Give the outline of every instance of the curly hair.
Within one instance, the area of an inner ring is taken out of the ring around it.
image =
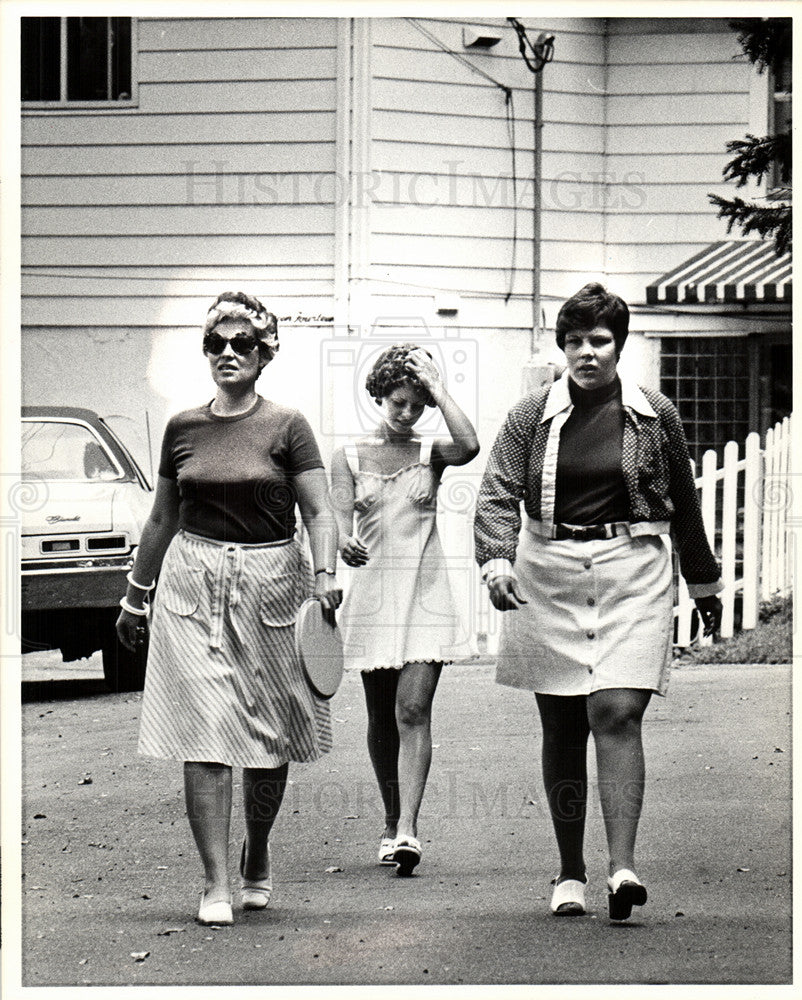
[[[409,354],[420,348],[412,342],[388,347],[380,354],[366,380],[365,385],[367,391],[378,404],[397,387],[409,385],[420,392],[427,407],[436,406],[434,399],[419,379],[406,368],[405,363]],[[424,349],[425,353],[431,358],[431,354]]]
[[[563,351],[567,333],[576,330],[589,331],[599,326],[607,328],[613,336],[617,354],[620,354],[628,335],[629,323],[629,311],[625,302],[618,296],[608,291],[598,281],[585,285],[564,303],[558,314],[555,326],[556,342]]]
[[[279,348],[279,342],[276,316],[267,310],[257,298],[241,291],[227,291],[218,296],[208,311],[203,329],[204,339],[225,317],[243,318],[248,321],[259,344],[260,356],[265,363],[273,359]]]

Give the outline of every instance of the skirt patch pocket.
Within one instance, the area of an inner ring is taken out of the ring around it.
[[[157,593],[157,597],[168,611],[181,616],[191,616],[197,611],[200,601],[200,595],[204,580],[204,567],[182,565],[179,572],[174,569],[170,572],[162,574]]]

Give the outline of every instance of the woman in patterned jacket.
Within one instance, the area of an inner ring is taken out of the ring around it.
[[[672,645],[673,602],[671,560],[664,538],[671,533],[678,552],[680,567],[708,634],[718,628],[721,616],[719,567],[707,541],[682,426],[675,407],[659,392],[641,388],[618,374],[617,364],[628,333],[629,311],[623,300],[592,282],[566,301],[557,316],[556,340],[566,357],[567,371],[554,384],[531,393],[512,408],[497,437],[481,485],[475,521],[476,553],[493,605],[504,614],[497,670],[498,683],[534,690],[543,728],[542,771],[561,861],[550,904],[554,915],[584,914],[586,877],[583,847],[587,795],[586,751],[589,734],[594,736],[600,797],[609,851],[608,903],[611,920],[628,919],[633,906],[644,904],[648,893],[635,872],[634,849],[645,784],[641,722],[652,693],[666,693]]]
[[[316,696],[305,681],[295,652],[293,627],[301,602],[314,591],[331,623],[342,595],[334,573],[337,531],[320,454],[310,426],[301,413],[258,396],[254,383],[279,348],[276,319],[258,300],[242,292],[219,295],[206,316],[202,344],[217,391],[210,403],[172,416],[164,434],[154,506],[144,530],[118,622],[119,639],[130,648],[146,612],[145,599],[159,570],[140,727],[139,753],[183,761],[188,818],[204,868],[205,883],[197,918],[200,924],[231,924],[233,919],[228,877],[228,846],[232,799],[232,766],[243,767],[245,834],[240,858],[241,902],[244,909],[264,909],[273,890],[269,836],[285,791],[289,761],[314,761],[331,748],[329,704]],[[308,530],[315,576],[295,535],[295,503]]]

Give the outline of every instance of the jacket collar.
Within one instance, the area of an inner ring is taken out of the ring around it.
[[[540,423],[552,419],[556,414],[572,407],[568,383],[568,371],[566,370],[560,378],[552,384]],[[656,413],[639,386],[631,379],[618,373],[622,386],[622,404],[626,408],[648,417],[657,417]]]

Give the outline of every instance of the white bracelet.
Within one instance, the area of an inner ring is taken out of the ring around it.
[[[147,606],[141,608],[137,608],[130,604],[125,596],[118,602],[124,610],[138,617],[146,617],[148,614],[148,610]]]
[[[126,579],[129,584],[137,589],[148,593],[153,590],[155,585],[153,582],[149,585],[143,585],[139,583],[132,578],[132,572],[128,572]]]

